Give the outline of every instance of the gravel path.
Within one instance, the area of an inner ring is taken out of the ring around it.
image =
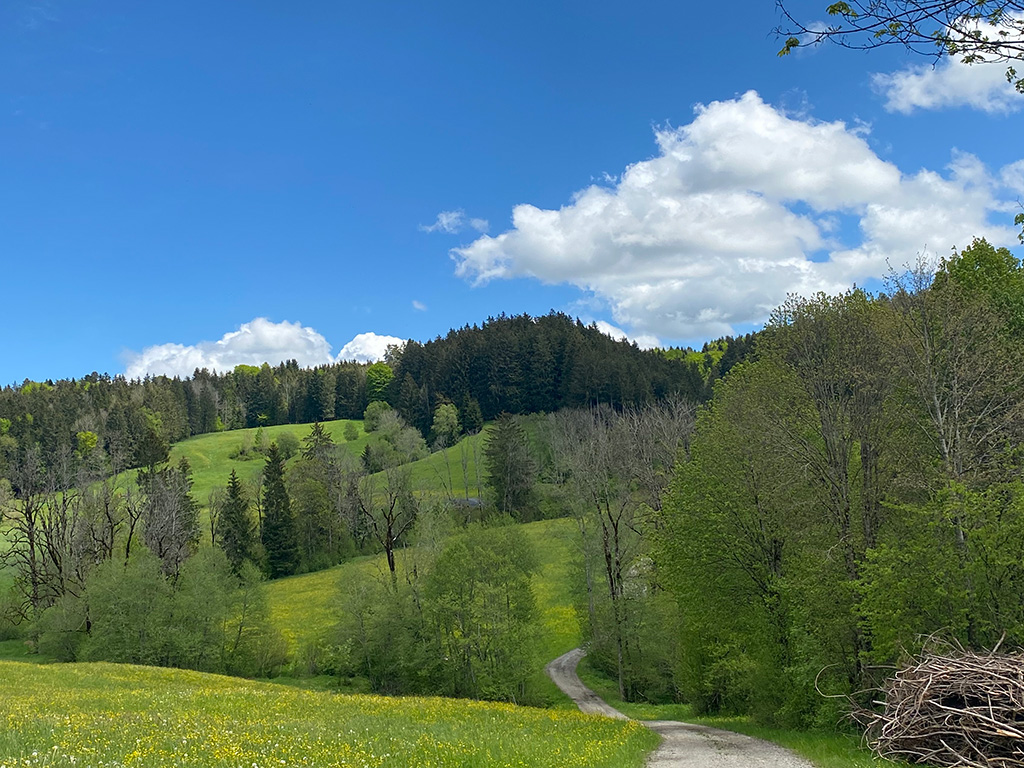
[[[662,735],[662,742],[648,759],[647,768],[813,768],[812,764],[777,745],[733,732],[673,721],[648,721],[643,724]],[[577,648],[553,661],[545,667],[548,674],[560,689],[576,702],[582,712],[622,719],[627,719],[623,714],[610,706],[581,682],[576,672],[577,664],[585,652]]]

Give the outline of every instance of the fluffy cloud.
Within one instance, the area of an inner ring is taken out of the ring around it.
[[[657,337],[649,335],[631,336],[621,329],[605,321],[600,320],[595,323],[598,329],[603,333],[618,341],[626,341],[635,342],[642,349],[652,349],[662,346]]]
[[[934,66],[918,65],[893,73],[874,74],[873,85],[886,98],[885,107],[888,111],[909,114],[918,109],[932,110],[964,106],[990,113],[1006,113],[1019,110],[1024,104],[1024,99],[1006,79],[1006,64],[982,63],[966,65],[958,60],[943,59]]]
[[[355,360],[359,362],[373,362],[383,359],[389,346],[404,346],[405,340],[393,336],[381,335],[371,332],[358,334],[341,349],[337,357],[338,360]]]
[[[1018,196],[1024,195],[1024,160],[1020,160],[1003,168],[1000,175],[1002,183]]]
[[[138,353],[130,352],[126,354],[125,377],[136,378],[148,375],[190,376],[196,368],[207,368],[211,370],[228,371],[240,364],[261,365],[265,362],[275,365],[283,361],[295,359],[303,368],[343,360],[355,359],[366,363],[382,358],[388,344],[402,344],[402,339],[370,333],[360,334],[344,346],[337,357],[331,356],[331,346],[323,336],[314,329],[286,321],[275,323],[265,318],[256,318],[215,341],[203,341],[193,345],[170,343],[151,346]]]
[[[456,234],[468,228],[472,229],[480,233],[486,232],[489,228],[489,222],[483,219],[467,217],[464,210],[443,211],[439,213],[434,223],[426,226],[420,225],[421,232],[440,232],[448,234]]]
[[[1000,244],[1013,242],[1013,231],[988,224],[989,213],[1007,208],[995,195],[998,185],[975,158],[958,153],[943,174],[927,170],[908,176],[873,152],[860,129],[788,116],[749,92],[740,98],[699,107],[690,125],[656,130],[657,156],[629,166],[615,185],[583,188],[560,210],[545,210],[526,203],[513,208],[513,229],[450,251],[459,276],[478,284],[497,279],[532,277],[549,284],[568,283],[597,296],[611,307],[614,320],[637,334],[680,339],[707,338],[729,333],[739,324],[761,322],[791,292],[837,291],[887,271],[887,261],[897,265],[912,261],[923,247],[941,253],[978,235]],[[860,224],[860,242],[852,244],[839,241],[841,216]]]
[[[1007,63],[980,62],[969,65],[963,63],[962,56],[956,55],[939,60],[934,66],[923,65],[911,66],[894,73],[875,74],[873,84],[886,98],[886,110],[908,114],[918,109],[937,109],[965,106],[991,113],[1006,113],[1019,110],[1024,104],[1024,99],[1006,79]],[[1010,15],[1002,27],[981,23],[975,30],[986,39],[1000,40],[1000,33],[1012,32],[1019,36],[1020,17]],[[1007,51],[1009,58],[1016,58],[1013,51]]]

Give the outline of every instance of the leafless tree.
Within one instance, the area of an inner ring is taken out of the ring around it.
[[[417,504],[412,492],[411,480],[408,468],[403,466],[389,466],[381,472],[366,475],[360,480],[357,499],[362,527],[384,550],[392,580],[396,579],[395,552],[416,521]]]
[[[687,444],[694,422],[694,408],[680,402],[619,411],[603,408],[560,412],[551,416],[555,461],[563,466],[560,471],[568,480],[571,496],[576,501],[576,517],[582,535],[591,620],[596,629],[596,580],[603,577],[611,609],[620,696],[626,696],[625,663],[629,641],[625,631],[627,580],[639,562],[641,535],[654,509],[659,508],[662,491],[667,485],[680,448]],[[591,555],[596,555],[601,564],[602,576],[594,577]]]

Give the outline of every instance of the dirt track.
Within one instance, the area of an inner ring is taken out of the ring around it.
[[[648,721],[643,724],[662,735],[662,742],[648,759],[647,768],[813,768],[811,763],[776,745],[736,733],[673,721]],[[576,672],[577,664],[585,652],[578,647],[548,664],[546,671],[559,688],[577,703],[581,711],[621,719],[627,719],[622,713],[611,707],[581,682]]]

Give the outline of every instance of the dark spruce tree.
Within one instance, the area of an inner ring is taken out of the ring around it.
[[[517,418],[506,413],[501,415],[488,435],[483,452],[487,483],[493,495],[495,506],[500,513],[509,515],[522,523],[532,520],[535,507],[535,489],[537,469],[525,430]]]
[[[299,562],[296,527],[290,506],[290,502],[284,480],[284,462],[276,442],[269,447],[264,474],[264,491],[263,524],[261,535],[266,554],[266,569],[270,579],[294,574]]]
[[[218,543],[224,551],[231,565],[232,570],[237,576],[245,560],[252,560],[254,545],[254,529],[249,513],[249,506],[242,483],[238,478],[236,472],[232,470],[227,486],[226,498],[220,514]]]
[[[302,458],[307,461],[317,461],[326,464],[332,456],[335,445],[331,437],[325,430],[321,422],[317,421],[312,426],[308,435],[302,439],[303,447]]]

